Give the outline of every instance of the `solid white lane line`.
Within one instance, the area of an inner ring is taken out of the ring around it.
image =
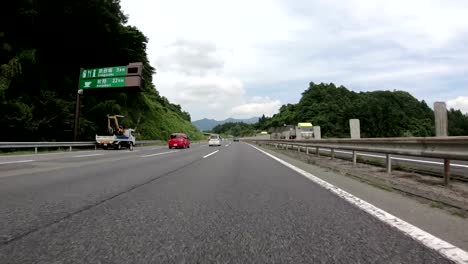
[[[206,158],[220,151],[218,150],[215,151],[207,155],[203,156],[203,158]]]
[[[140,156],[141,157],[149,157],[161,155],[167,154],[174,153],[178,152],[178,150],[174,151],[171,151],[159,153],[152,154]]]
[[[392,160],[396,160],[407,161],[411,162],[422,163],[438,165],[442,165],[445,164],[441,162],[422,160],[411,159],[405,158],[395,157],[391,157]],[[363,156],[386,159],[384,158],[387,158],[385,156],[375,155],[369,154],[357,153],[358,155]],[[453,163],[449,164],[454,167],[457,167],[468,168],[468,165],[459,164]],[[336,153],[351,154],[353,154],[351,152],[341,151],[335,151]],[[329,152],[331,151],[327,149],[326,149],[322,149]]]
[[[97,153],[95,154],[90,154],[84,155],[72,156],[75,158],[87,157],[100,156],[105,154],[101,153]]]
[[[464,264],[468,263],[468,253],[457,247],[441,239],[436,237],[417,227],[363,200],[309,173],[293,165],[254,146],[249,144],[252,147],[305,177],[335,194],[345,200],[380,220],[404,233],[404,234],[421,243],[427,247],[435,250],[447,258],[457,263]]]
[[[19,161],[12,161],[4,162],[0,162],[0,165],[8,164],[23,163],[32,162],[35,160],[21,160]]]

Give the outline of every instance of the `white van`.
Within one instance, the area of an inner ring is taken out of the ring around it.
[[[211,136],[210,134],[210,138],[208,144],[209,142],[209,146],[221,146],[221,140],[220,136],[216,134],[212,134]]]

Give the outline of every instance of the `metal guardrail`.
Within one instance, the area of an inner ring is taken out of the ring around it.
[[[0,149],[11,149],[30,148],[34,148],[36,153],[38,152],[38,148],[43,148],[60,147],[67,148],[71,151],[73,147],[96,147],[96,141],[77,141],[75,142],[0,142]],[[146,140],[141,141],[136,141],[136,145],[144,145],[161,143],[161,140]]]
[[[273,145],[277,148],[283,148],[296,147],[300,152],[304,149],[308,155],[311,148],[315,150],[315,154],[319,156],[319,149],[330,149],[330,155],[332,159],[335,157],[335,150],[345,150],[352,151],[353,161],[355,165],[357,161],[357,151],[365,152],[386,154],[386,163],[387,173],[391,174],[391,155],[400,155],[431,158],[439,158],[444,160],[444,180],[447,185],[450,180],[450,160],[463,160],[468,161],[468,136],[461,137],[454,137],[408,138],[386,138],[352,139],[334,139],[312,140],[260,140],[250,139],[244,140],[258,144],[266,144]]]

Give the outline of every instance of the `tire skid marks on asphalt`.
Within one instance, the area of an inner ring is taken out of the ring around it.
[[[321,179],[316,176],[297,167],[279,158],[252,145],[248,144],[248,145],[273,159],[298,173],[335,194],[341,198],[354,205],[385,223],[395,228],[416,241],[431,249],[435,250],[448,259],[457,263],[464,264],[468,264],[468,252],[465,251],[415,226],[357,197]]]

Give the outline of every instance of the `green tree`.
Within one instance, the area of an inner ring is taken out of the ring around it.
[[[468,136],[468,112],[467,114],[463,114],[460,110],[450,109],[448,112],[448,132],[450,136]]]
[[[255,125],[253,124],[248,124],[241,122],[229,122],[215,126],[212,130],[214,133],[218,134],[229,135],[237,137],[251,136],[255,134],[256,130],[255,129]]]
[[[277,127],[286,125],[294,125],[300,122],[310,122],[321,127],[322,135],[326,137],[349,137],[349,119],[356,118],[361,120],[361,137],[391,137],[414,136],[434,136],[434,121],[433,112],[424,101],[419,101],[408,93],[403,91],[391,91],[353,92],[342,86],[337,87],[334,83],[327,84],[323,83],[317,84],[311,82],[308,87],[302,94],[300,101],[296,104],[288,104],[281,107],[280,112],[265,122],[267,127]]]
[[[106,114],[122,114],[127,117],[123,121],[130,126],[138,126],[140,135],[144,138],[154,139],[158,138],[165,139],[172,132],[185,132],[195,138],[201,138],[202,134],[190,123],[190,115],[179,106],[171,103],[165,98],[160,96],[152,82],[152,77],[156,70],[149,63],[146,51],[148,38],[135,27],[127,25],[127,18],[122,11],[118,0],[90,0],[74,1],[70,0],[58,1],[18,0],[2,6],[0,13],[0,110],[4,116],[0,120],[0,126],[5,127],[11,141],[37,140],[71,140],[73,135],[75,101],[80,68],[93,68],[120,65],[126,65],[131,62],[144,62],[143,76],[145,81],[142,92],[120,92],[101,94],[84,93],[81,122],[81,139],[93,139],[95,134],[106,131]],[[57,24],[66,29],[58,30]]]

